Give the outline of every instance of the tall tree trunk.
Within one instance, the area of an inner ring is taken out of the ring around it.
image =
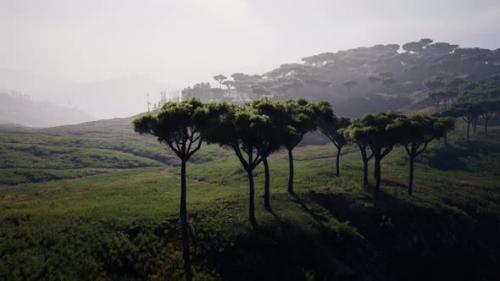
[[[289,165],[289,169],[288,188],[288,193],[293,194],[294,192],[294,170],[293,155],[292,150],[291,148],[287,148],[288,152]]]
[[[365,160],[363,160],[363,184],[364,188],[368,188],[369,182],[369,178],[368,180],[369,174],[369,164],[367,159]]]
[[[467,121],[467,124],[466,137],[467,142],[471,141],[470,140],[470,129],[471,121]]]
[[[374,174],[376,182],[375,181],[374,196],[373,194],[374,199],[374,203],[377,204],[380,191],[381,177],[381,160],[379,155],[375,155],[374,157],[375,159],[374,170]]]
[[[336,176],[340,176],[340,159],[341,151],[342,147],[340,146],[338,147],[337,147],[336,164]]]
[[[488,135],[488,125],[489,119],[485,119],[484,127],[484,131],[485,135]]]
[[[254,197],[255,196],[254,191],[254,185],[253,170],[249,169],[247,172],[248,176],[249,186],[249,219],[250,223],[254,226],[256,225],[255,208]]]
[[[269,210],[271,209],[270,200],[270,180],[269,167],[267,159],[267,157],[262,160],[264,167],[264,173],[265,177],[264,188],[265,193],[264,194],[264,207]]]
[[[414,162],[415,156],[411,155],[409,157],[410,164],[409,162],[409,176],[408,189],[408,193],[411,197],[413,191],[413,187],[414,171]]]
[[[191,264],[189,252],[189,237],[188,233],[187,210],[186,201],[187,196],[186,175],[186,161],[182,159],[181,164],[181,184],[180,207],[181,232],[181,237],[183,249],[184,268],[186,281],[191,281],[192,277]]]
[[[475,134],[477,129],[477,125],[478,119],[476,118],[474,118],[472,125],[473,129],[473,133]]]
[[[368,180],[369,166],[369,161],[368,157],[366,153],[366,148],[362,148],[360,145],[359,148],[361,153],[363,165],[363,187],[366,189],[368,187],[368,183],[369,179]]]

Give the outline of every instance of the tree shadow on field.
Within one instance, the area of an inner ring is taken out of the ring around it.
[[[471,140],[470,142],[460,141],[454,144],[445,145],[436,147],[423,154],[418,161],[426,163],[432,168],[446,171],[447,170],[459,170],[470,171],[468,165],[469,159],[481,159],[480,155],[500,154],[500,144],[496,143],[487,142],[479,140]]]
[[[258,227],[254,230],[248,223],[246,216],[238,214],[245,211],[243,207],[233,204],[219,208],[213,207],[212,211],[199,213],[193,239],[193,261],[196,265],[217,273],[217,280],[259,280],[263,281],[280,280],[300,281],[313,280],[366,280],[368,272],[371,276],[378,276],[376,265],[370,261],[372,255],[364,249],[363,242],[359,236],[343,233],[339,233],[337,229],[327,228],[328,212],[305,202],[295,194],[292,198],[286,195],[278,199],[287,201],[294,200],[297,205],[286,202],[286,206],[290,206],[293,210],[272,209],[267,211],[273,216],[261,216],[258,222]],[[370,280],[384,280],[377,277]],[[234,223],[228,224],[228,220]]]
[[[460,213],[445,209],[418,206],[409,201],[399,199],[389,194],[381,192],[377,209],[370,204],[360,203],[358,199],[343,195],[327,193],[310,193],[310,200],[328,210],[332,215],[354,227],[366,240],[370,248],[376,252],[377,262],[384,270],[385,280],[476,280],[478,276],[488,276],[485,280],[500,275],[500,261],[494,257],[499,257],[500,249],[492,244],[485,247],[483,236],[490,235],[479,230],[474,220]]]
[[[382,186],[392,188],[396,188],[407,189],[408,187],[406,183],[402,183],[398,181],[389,179],[385,178],[387,179],[382,179],[381,182]]]
[[[472,153],[472,151],[466,147],[460,146],[453,146],[445,146],[434,149],[424,154],[419,162],[426,161],[431,168],[433,168],[445,171],[450,170],[462,170],[466,171],[469,170],[467,164],[466,158],[471,157],[479,158],[476,154]]]
[[[297,193],[292,192],[288,194],[292,197],[292,201],[296,203],[308,214],[320,225],[322,225],[329,220],[325,216],[320,214],[312,208],[306,204],[307,203],[296,194]]]
[[[362,276],[367,272],[371,272],[375,275],[376,269],[364,270],[368,265],[373,265],[369,260],[370,254],[358,255],[355,259],[351,253],[357,252],[357,248],[361,247],[360,240],[353,237],[339,239],[338,233],[332,232],[325,232],[322,227],[299,224],[293,221],[277,215],[275,219],[261,222],[256,230],[242,233],[230,239],[230,245],[226,245],[223,251],[217,252],[217,246],[211,243],[210,247],[204,250],[209,252],[200,253],[218,273],[221,280],[260,280],[264,281],[279,280],[301,281],[312,280],[363,280]]]

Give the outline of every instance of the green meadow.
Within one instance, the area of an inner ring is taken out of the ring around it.
[[[195,280],[493,280],[500,272],[500,128],[493,128],[488,136],[477,134],[469,145],[463,140],[462,130],[454,132],[447,145],[437,141],[417,160],[414,196],[408,196],[406,189],[408,171],[406,152],[398,147],[382,163],[382,196],[378,207],[373,206],[370,190],[363,189],[360,153],[351,145],[342,154],[340,178],[334,175],[336,148],[331,144],[301,146],[295,150],[295,196],[287,193],[288,160],[285,151],[271,155],[271,211],[263,208],[263,169],[256,170],[257,229],[249,225],[247,212],[248,190],[246,175],[232,151],[212,145],[205,145],[188,165],[188,204],[192,254]],[[182,255],[178,226],[179,172],[176,158],[154,139],[134,136],[72,136],[43,132],[4,132],[0,137],[0,280],[183,280]]]

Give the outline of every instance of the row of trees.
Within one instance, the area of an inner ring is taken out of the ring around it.
[[[439,118],[423,115],[406,116],[395,113],[379,113],[365,115],[363,118],[354,120],[351,125],[344,130],[344,135],[358,146],[363,163],[363,186],[368,187],[368,166],[369,160],[374,159],[374,172],[375,182],[373,198],[376,204],[380,192],[381,178],[381,161],[392,151],[394,147],[399,145],[404,147],[409,160],[408,194],[412,196],[413,187],[414,164],[416,157],[425,151],[429,143],[434,140],[445,136],[447,132],[454,128],[454,120],[447,118]]]
[[[203,142],[218,144],[232,149],[247,174],[249,189],[249,199],[248,210],[250,223],[256,226],[255,205],[254,171],[262,162],[264,167],[264,207],[271,209],[270,194],[270,176],[268,158],[270,154],[282,148],[287,149],[289,161],[289,171],[288,192],[294,194],[294,177],[293,150],[301,141],[306,133],[319,129],[337,147],[336,174],[340,175],[340,157],[342,148],[350,141],[356,144],[360,149],[363,162],[363,184],[368,187],[368,162],[372,157],[375,163],[374,172],[375,178],[374,199],[376,203],[380,188],[382,159],[390,153],[397,144],[405,147],[410,161],[410,172],[408,190],[411,195],[413,184],[413,170],[415,158],[425,150],[429,142],[444,135],[446,131],[453,127],[453,122],[447,119],[416,115],[409,117],[394,113],[382,113],[367,115],[360,119],[352,120],[335,115],[329,102],[311,102],[301,99],[278,102],[267,99],[261,99],[241,105],[219,102],[203,103],[195,99],[179,102],[168,102],[154,115],[143,116],[134,121],[135,130],[142,134],[150,134],[156,136],[161,143],[165,143],[177,156],[181,163],[181,184],[180,211],[181,233],[186,280],[192,280],[188,235],[186,165],[191,156],[199,150]]]
[[[468,142],[470,139],[470,133],[471,129],[475,133],[477,129],[477,125],[481,122],[484,127],[484,134],[488,135],[488,127],[492,119],[500,115],[500,76],[496,75],[477,83],[470,83],[464,87],[463,94],[452,104],[441,112],[439,114],[443,116],[447,116],[455,118],[461,118],[466,124],[466,138]]]
[[[462,118],[466,125],[466,139],[468,143],[470,140],[470,131],[476,132],[478,123],[482,123],[484,127],[484,134],[487,135],[488,133],[488,127],[491,119],[495,117],[500,115],[500,99],[496,99],[492,100],[481,100],[466,102],[461,102],[453,104],[451,107],[440,113],[441,115],[448,116],[456,118]]]

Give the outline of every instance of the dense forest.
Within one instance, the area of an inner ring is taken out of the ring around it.
[[[275,69],[260,75],[252,75],[241,73],[235,73],[227,77],[221,74],[214,76],[216,87],[207,82],[199,83],[182,91],[183,98],[195,97],[205,100],[219,100],[244,101],[251,100],[261,97],[271,97],[277,99],[287,99],[306,96],[313,100],[322,100],[333,102],[337,113],[341,115],[357,116],[363,113],[390,110],[418,110],[439,103],[448,103],[462,95],[465,86],[485,79],[500,72],[500,49],[462,48],[457,45],[443,42],[434,42],[430,39],[423,39],[401,45],[396,44],[378,45],[370,47],[361,47],[332,53],[328,52],[302,58],[302,63],[284,64]]]

